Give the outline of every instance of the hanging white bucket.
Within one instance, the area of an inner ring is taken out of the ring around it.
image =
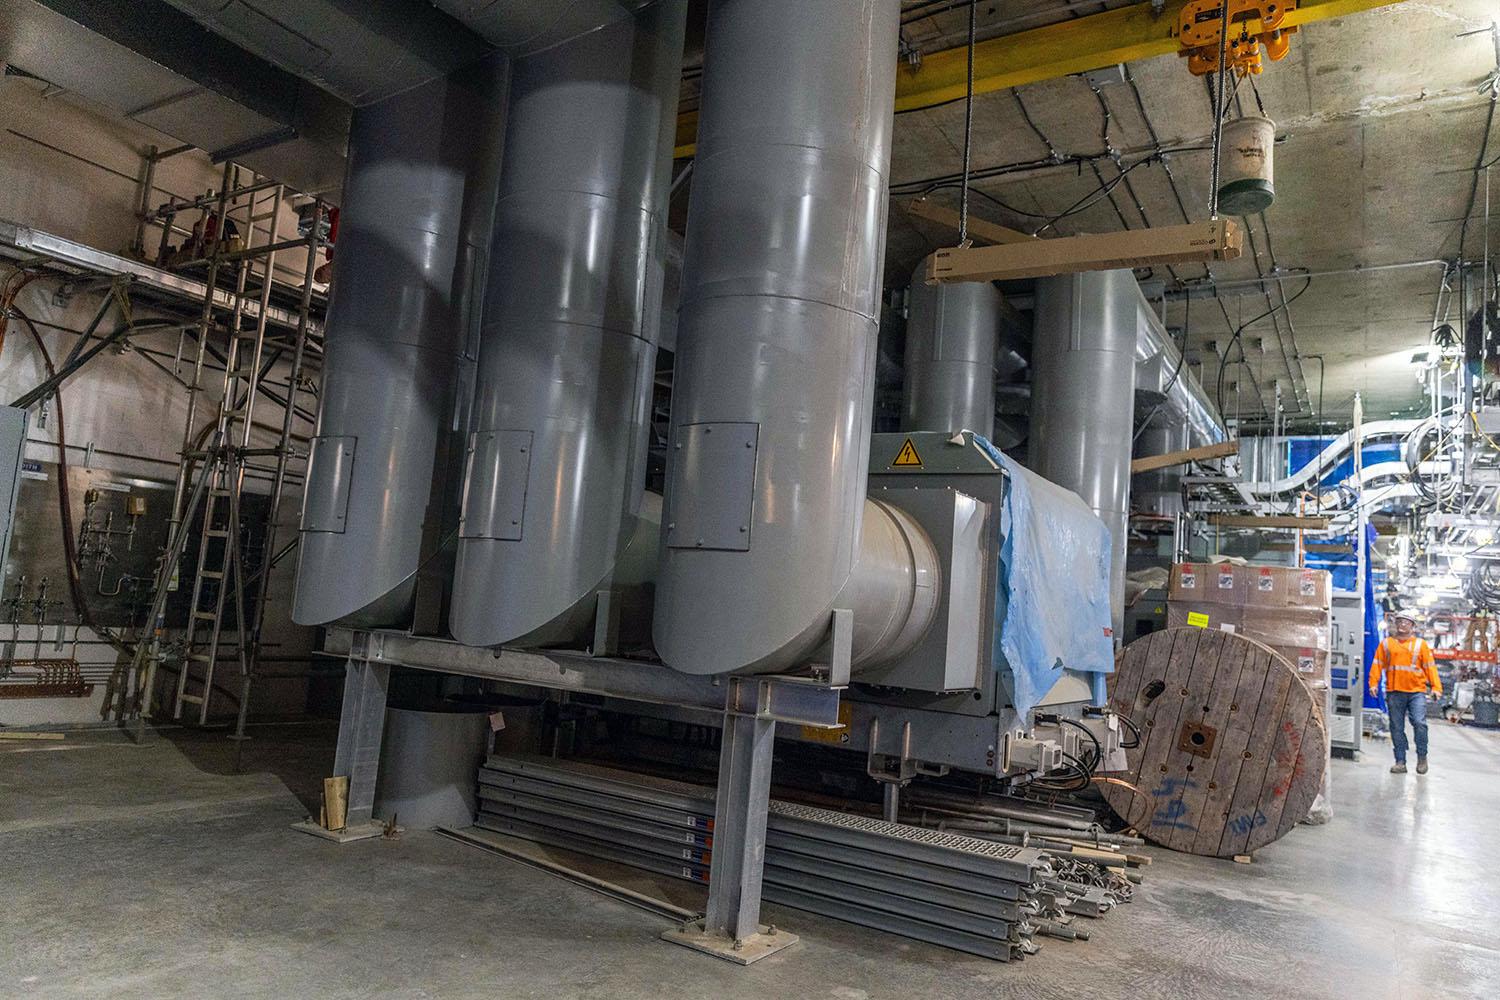
[[[1219,210],[1226,215],[1243,216],[1259,213],[1270,206],[1274,198],[1273,173],[1273,150],[1276,124],[1267,118],[1251,116],[1228,121],[1223,125],[1219,196]]]

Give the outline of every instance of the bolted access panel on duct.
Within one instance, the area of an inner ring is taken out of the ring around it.
[[[506,430],[477,432],[471,437],[465,478],[466,488],[460,525],[460,537],[519,541],[523,536],[525,504],[530,475],[533,438],[532,431]]]
[[[667,493],[670,505],[666,529],[666,543],[670,548],[749,551],[755,501],[755,484],[759,424],[746,422],[706,422],[679,426],[673,448],[675,453]],[[677,484],[692,480],[718,483],[718,491],[710,495],[681,488]]]

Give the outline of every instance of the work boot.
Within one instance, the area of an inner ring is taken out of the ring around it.
[[[1428,771],[1428,760],[1424,757],[1419,757],[1416,767],[1416,772],[1419,774],[1426,774]]]
[[[1396,762],[1390,769],[1390,773],[1397,774],[1403,774],[1407,773],[1407,768],[1405,762]]]

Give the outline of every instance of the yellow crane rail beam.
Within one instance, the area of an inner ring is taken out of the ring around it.
[[[1149,1],[987,40],[976,45],[974,93],[983,94],[1114,65],[1178,52],[1179,45],[1174,33],[1177,16],[1187,0],[1170,0],[1155,14]],[[918,69],[898,71],[895,110],[908,112],[965,97],[966,47],[961,46],[924,56]],[[1284,26],[1300,26],[1394,5],[1405,0],[1302,0],[1296,9],[1287,14]],[[678,159],[694,155],[698,114],[687,112],[679,116],[674,154]],[[1247,24],[1251,33],[1259,33],[1258,19]]]

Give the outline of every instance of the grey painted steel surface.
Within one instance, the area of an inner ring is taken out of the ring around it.
[[[1109,527],[1111,538],[1111,602],[1117,636],[1123,627],[1123,593],[1133,420],[1138,287],[1131,271],[1120,269],[1039,279],[1037,284],[1033,352],[1032,420],[1029,453],[1032,469],[1045,478],[1078,494]]]
[[[396,819],[403,828],[429,830],[442,826],[462,828],[472,824],[477,807],[474,777],[487,753],[489,738],[489,715],[484,711],[426,711],[391,707],[387,709],[377,777],[373,814],[386,819]]]
[[[333,774],[349,778],[346,824],[357,827],[372,820],[384,732],[390,665],[351,658],[346,665],[346,674]]]
[[[516,61],[485,303],[455,576],[452,628],[456,638],[473,645],[544,644],[572,640],[578,626],[591,624],[594,597],[610,581],[619,557],[635,530],[642,499],[662,290],[665,216],[687,1],[662,0],[591,33]]]
[[[308,496],[342,495],[346,517],[340,525],[302,526],[293,617],[300,624],[320,624],[344,618],[372,624],[397,624],[408,618],[426,534],[430,544],[450,517],[454,461],[461,452],[453,430],[462,426],[464,358],[475,321],[493,214],[496,169],[502,140],[508,65],[496,55],[469,69],[356,113],[350,140],[350,160],[325,337],[324,377],[317,435],[308,473]],[[343,437],[353,454],[322,442]]]
[[[362,632],[339,626],[327,629],[322,654],[347,659],[353,664],[381,664],[524,684],[548,689],[602,696],[623,711],[703,725],[717,725],[727,699],[724,677],[682,674],[651,662],[592,656],[584,652],[563,650],[529,652],[507,649],[498,653],[454,642],[391,631]],[[947,710],[844,699],[850,713],[848,739],[838,745],[853,751],[865,751],[895,760],[912,760],[924,765],[943,765],[994,776],[1004,775],[998,752],[1006,733],[1026,725],[1013,710],[1001,704],[990,714],[966,715]],[[799,726],[785,726],[779,731],[785,738],[808,739]]]
[[[687,230],[667,484],[663,560],[653,626],[657,649],[668,666],[692,674],[781,670],[804,660],[821,642],[837,597],[855,568],[863,511],[883,257],[899,5],[882,0],[830,0],[814,4],[787,0],[724,0],[710,7],[697,152]],[[758,432],[750,446],[695,456],[684,453],[696,431],[752,424]],[[704,537],[673,527],[684,510],[745,536],[742,542]]]
[[[926,284],[926,259],[915,269],[909,290],[901,430],[951,432],[967,429],[990,438],[995,424],[995,388],[997,375],[1007,380],[1015,374],[1013,352],[1007,352],[1005,372],[997,372],[1001,295],[992,283]]]

